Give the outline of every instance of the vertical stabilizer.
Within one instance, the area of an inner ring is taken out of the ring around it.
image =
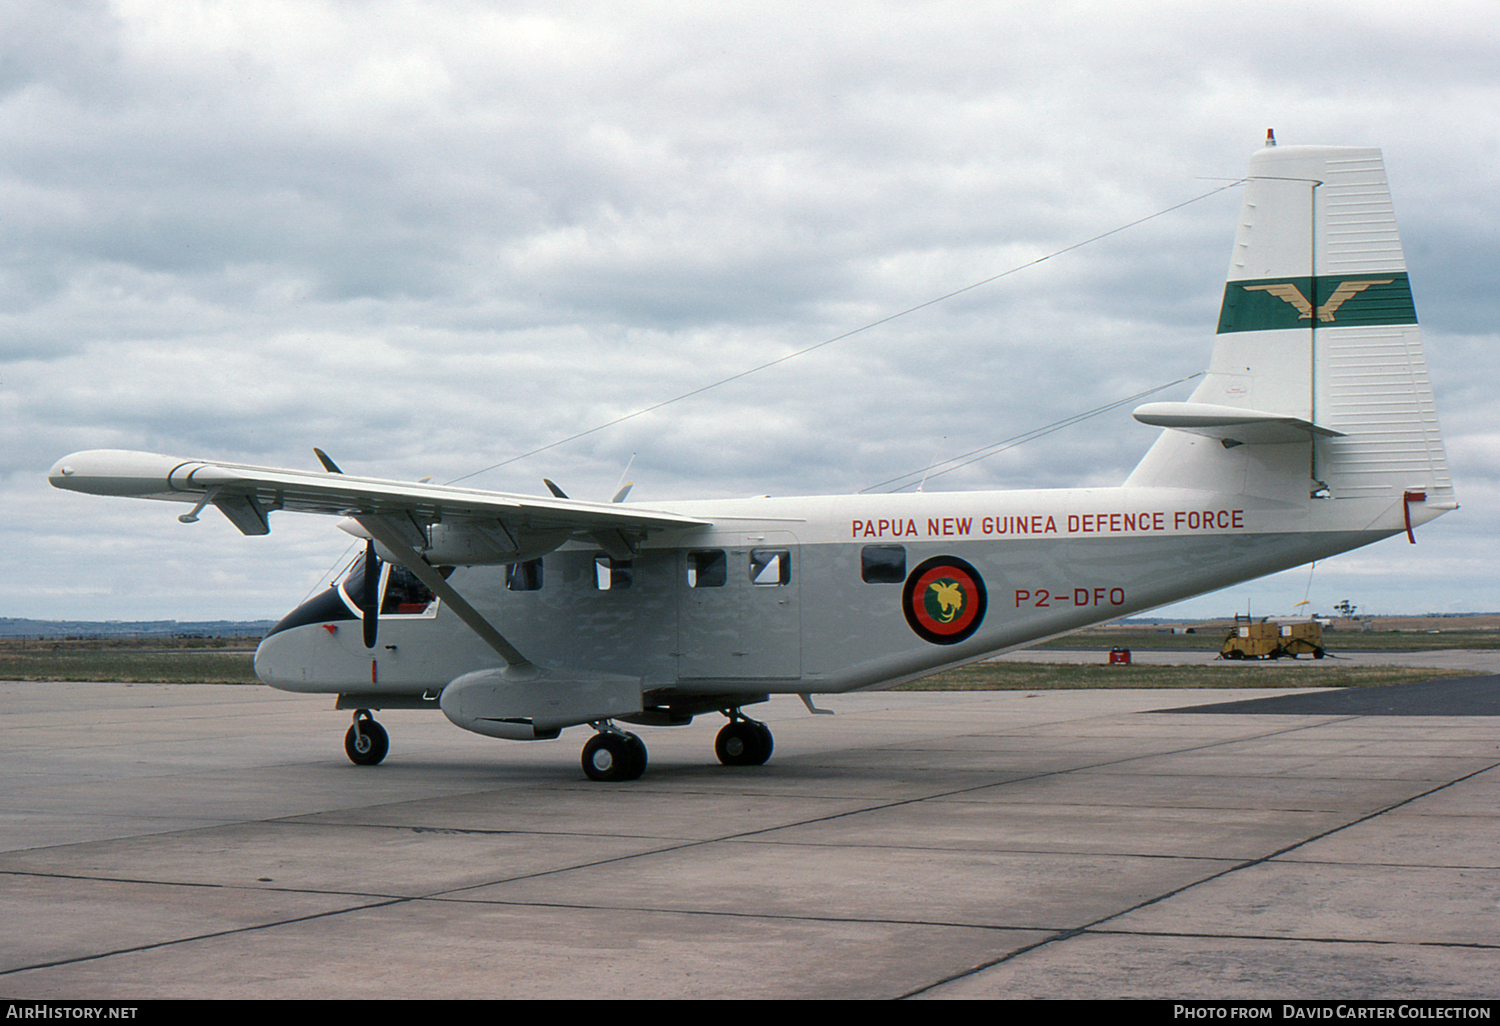
[[[1240,444],[1261,449],[1240,455],[1260,470],[1250,477],[1283,498],[1395,496],[1414,491],[1451,498],[1451,487],[1410,286],[1380,151],[1373,148],[1269,145],[1252,156],[1209,371],[1187,403],[1154,403],[1135,411],[1142,422],[1170,428],[1132,475],[1129,483],[1194,486],[1193,475],[1207,475],[1209,488],[1232,483],[1221,455]],[[1280,472],[1266,473],[1267,464],[1286,464]]]

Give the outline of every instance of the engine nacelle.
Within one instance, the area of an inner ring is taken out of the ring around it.
[[[558,680],[544,674],[526,675],[507,669],[492,669],[465,674],[448,683],[438,702],[445,716],[458,727],[488,736],[512,740],[539,740],[556,738],[562,728],[603,719],[639,714],[642,710],[640,679],[616,675],[602,675],[584,680]]]

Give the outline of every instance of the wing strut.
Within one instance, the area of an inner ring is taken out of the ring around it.
[[[377,541],[404,566],[445,603],[450,606],[461,620],[504,659],[510,671],[537,671],[535,667],[450,585],[436,569],[425,561],[404,539],[399,529],[390,524],[386,518],[372,515],[354,515],[354,519]]]

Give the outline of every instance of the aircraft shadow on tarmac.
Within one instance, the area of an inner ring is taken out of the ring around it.
[[[1448,678],[1377,687],[1360,687],[1314,692],[1299,692],[1264,698],[1162,710],[1157,711],[1176,713],[1322,715],[1405,716],[1500,716],[1500,674]]]

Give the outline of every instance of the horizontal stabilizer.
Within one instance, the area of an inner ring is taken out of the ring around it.
[[[1176,429],[1211,438],[1249,444],[1307,441],[1309,436],[1342,437],[1341,433],[1286,414],[1272,413],[1222,405],[1188,402],[1159,402],[1143,405],[1132,412],[1136,420],[1146,425]]]

